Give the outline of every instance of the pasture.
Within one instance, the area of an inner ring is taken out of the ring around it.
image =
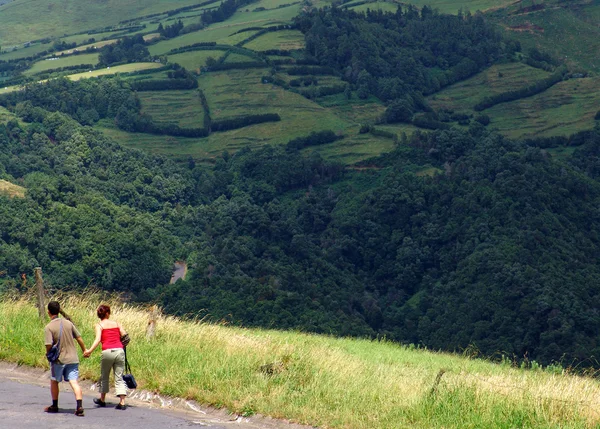
[[[492,121],[489,126],[510,137],[516,138],[521,137],[560,135],[569,135],[583,129],[588,129],[594,126],[594,116],[600,105],[600,77],[590,77],[579,79],[570,79],[557,84],[542,93],[510,102],[499,104],[482,112],[488,115]],[[468,80],[455,84],[428,98],[430,105],[437,110],[442,108],[473,115],[479,114],[473,110],[474,103],[488,95],[527,85],[527,84],[544,77],[548,73],[517,63],[494,66]],[[502,70],[503,78],[498,77],[498,70]]]
[[[177,63],[189,70],[199,73],[201,68],[206,65],[206,60],[210,57],[216,60],[222,56],[225,51],[219,50],[202,50],[200,51],[193,51],[177,54],[168,55],[168,59],[170,63]]]
[[[128,73],[136,71],[145,70],[155,68],[159,68],[163,66],[162,64],[158,63],[130,63],[132,64],[127,64],[95,70],[88,72],[73,74],[66,77],[72,80],[78,80],[84,78],[99,77],[97,76],[110,75],[120,73]]]
[[[203,110],[197,90],[175,90],[171,91],[139,92],[138,94],[142,107],[142,112],[150,115],[156,123],[173,123],[185,128],[198,128],[204,126],[203,121]]]
[[[420,8],[424,6],[429,6],[440,11],[440,12],[445,13],[455,14],[461,9],[464,11],[469,11],[473,13],[477,11],[481,11],[483,12],[495,9],[500,9],[516,2],[513,0],[406,0],[405,3],[412,4]]]
[[[466,110],[472,110],[475,105],[485,97],[527,86],[547,77],[551,74],[520,62],[511,63],[494,65],[470,78],[450,86],[437,93],[428,97],[428,102],[436,109],[442,108],[461,111]]]
[[[596,1],[587,5],[571,9],[553,7],[533,13],[494,17],[500,23],[508,37],[515,38],[521,42],[524,52],[533,47],[546,51],[575,68],[579,67],[596,72],[600,71],[600,29],[597,18],[600,17],[600,4]]]
[[[129,1],[113,0],[94,0],[82,1],[60,0],[36,0],[35,4],[27,0],[15,0],[10,3],[0,6],[0,39],[3,45],[14,45],[32,40],[48,37],[60,37],[67,33],[71,34],[118,24],[121,20],[134,18],[196,4],[198,0],[172,0],[167,2],[158,0],[133,0]],[[43,19],[32,21],[32,11]]]
[[[298,30],[281,30],[283,31],[269,32],[245,44],[243,47],[257,51],[264,51],[272,49],[285,50],[290,50],[303,49],[305,45],[304,35]]]
[[[218,44],[233,45],[249,37],[253,33],[249,32],[245,32],[237,34],[232,34],[244,27],[244,23],[234,27],[227,25],[226,27],[223,23],[219,23],[199,31],[186,34],[174,38],[161,41],[148,47],[149,51],[151,55],[162,55],[167,53],[172,50],[197,43],[204,42],[215,42]]]
[[[59,68],[84,64],[88,64],[97,65],[99,54],[95,53],[90,54],[84,54],[59,57],[51,57],[54,59],[44,59],[34,63],[32,67],[24,72],[25,75],[32,75],[49,70]]]

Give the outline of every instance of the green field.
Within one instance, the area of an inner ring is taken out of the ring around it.
[[[152,0],[133,0],[129,1],[113,0],[38,0],[34,3],[30,0],[15,0],[0,7],[0,38],[3,46],[10,46],[36,39],[47,37],[60,37],[67,33],[71,34],[86,30],[114,25],[122,20],[162,12],[197,3],[197,0],[172,0],[168,1]],[[44,18],[32,21],[32,14]]]
[[[189,70],[192,71],[200,72],[200,69],[206,65],[206,60],[210,57],[216,60],[222,56],[225,51],[219,50],[203,50],[201,51],[193,51],[177,54],[169,55],[168,58],[169,62],[173,63],[177,63]]]
[[[142,112],[150,115],[156,123],[174,123],[185,128],[196,128],[203,127],[203,110],[197,90],[188,90],[184,91],[170,91],[138,92],[142,107]]]
[[[245,44],[244,47],[250,49],[258,51],[263,51],[272,49],[285,50],[303,49],[305,45],[304,35],[300,31],[294,30],[281,30],[283,31],[269,32]]]
[[[568,135],[583,129],[588,129],[594,126],[594,116],[600,105],[600,77],[573,79],[564,81],[537,95],[506,103],[502,103],[481,112],[489,115],[492,120],[491,126],[509,137]],[[436,109],[448,109],[474,115],[479,114],[473,110],[474,104],[486,96],[525,86],[548,75],[548,73],[519,63],[513,63],[495,66],[465,81],[455,84],[428,98],[430,105]]]
[[[245,32],[233,35],[233,33],[244,27],[244,23],[237,27],[226,26],[220,25],[216,25],[208,27],[202,30],[159,42],[148,47],[151,55],[162,55],[174,49],[200,42],[216,42],[217,44],[234,45],[250,36],[253,33]]]
[[[600,77],[593,78],[574,79],[559,83],[543,93],[527,98],[508,103],[500,104],[484,111],[492,118],[492,126],[504,134],[511,137],[565,135],[569,135],[584,129],[594,128],[594,115],[600,108]]]
[[[582,67],[587,70],[600,71],[600,28],[597,21],[589,17],[600,16],[600,4],[597,2],[577,9],[551,8],[534,13],[505,16],[499,18],[507,36],[518,39],[521,43],[525,52],[532,47],[536,47],[547,52],[564,61],[572,67]]]
[[[473,13],[477,11],[487,11],[493,9],[502,8],[515,3],[515,0],[406,0],[404,3],[412,4],[419,7],[422,7],[426,5],[437,9],[443,13],[457,13],[460,8],[464,11],[469,11]]]
[[[462,111],[463,110],[472,110],[473,106],[486,97],[526,86],[548,77],[550,73],[527,65],[519,62],[501,64],[495,65],[472,77],[466,80],[456,83],[429,97],[428,100],[432,106],[437,109],[443,108]]]
[[[84,64],[88,64],[97,65],[99,54],[95,53],[90,54],[86,54],[74,55],[56,58],[55,60],[45,59],[41,60],[35,63],[30,69],[26,70],[24,74],[31,75],[39,73],[47,70],[70,66],[74,66]]]
[[[82,293],[54,297],[78,324],[84,341],[89,344],[94,334],[95,310],[100,303],[110,305],[114,318],[122,323],[133,339],[128,347],[137,364],[136,379],[141,389],[163,395],[194,400],[204,405],[226,410],[234,416],[264,415],[314,427],[337,429],[513,429],[593,429],[600,424],[599,408],[600,386],[594,376],[576,376],[569,370],[557,371],[551,367],[526,370],[513,367],[510,363],[494,363],[466,355],[441,353],[381,340],[341,338],[297,332],[240,328],[221,323],[182,320],[161,315],[157,319],[156,336],[149,340],[146,335],[148,310],[110,297]],[[0,360],[47,369],[48,363],[36,347],[46,320],[40,321],[33,297],[2,297],[0,305]],[[97,380],[100,352],[80,361],[80,376],[86,380]],[[269,420],[269,427],[285,427],[285,423]],[[255,427],[265,427],[258,419]],[[264,368],[276,368],[271,373]]]
[[[128,73],[136,71],[158,68],[162,67],[163,65],[159,63],[132,63],[97,70],[93,70],[89,72],[80,73],[69,75],[68,78],[72,80],[78,80],[84,78],[96,77],[106,75],[110,75],[120,73]]]
[[[349,9],[353,10],[357,12],[366,12],[367,9],[374,10],[381,10],[385,12],[390,12],[395,13],[399,5],[396,3],[381,1],[375,1],[377,2],[372,2],[364,4],[360,4],[356,6],[349,5]]]

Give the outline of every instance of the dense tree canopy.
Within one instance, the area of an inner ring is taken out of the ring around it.
[[[376,162],[382,169],[371,174],[347,173],[339,166],[285,147],[225,154],[211,169],[181,166],[161,158],[123,149],[62,113],[39,110],[27,128],[12,122],[0,127],[0,177],[27,187],[26,199],[0,197],[0,267],[12,279],[40,264],[53,287],[97,285],[108,290],[127,291],[133,299],[158,301],[174,314],[199,314],[246,325],[297,329],[343,335],[377,336],[444,349],[455,349],[474,345],[487,355],[500,352],[542,360],[583,359],[597,354],[599,287],[600,228],[598,170],[600,133],[587,132],[572,141],[579,145],[570,162],[556,162],[546,151],[472,127],[470,134],[452,130],[416,135]],[[168,286],[172,262],[186,258],[192,270],[188,279]],[[410,171],[434,165],[446,173],[423,178]]]

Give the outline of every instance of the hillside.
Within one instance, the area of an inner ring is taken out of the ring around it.
[[[563,29],[594,45],[594,26],[553,20],[559,28],[538,33],[529,44],[530,32],[513,28],[516,39],[507,38],[505,22],[559,12],[589,23],[597,2],[434,2],[446,15],[427,7],[356,1],[323,8],[330,3],[281,0],[210,0],[198,3],[152,3],[120,5],[120,25],[85,30],[56,21],[62,36],[38,41],[0,53],[0,184],[8,190],[0,193],[0,272],[5,272],[1,290],[20,291],[19,275],[41,265],[53,290],[88,286],[124,293],[131,301],[161,304],[170,315],[189,315],[250,327],[269,327],[335,335],[376,338],[450,351],[477,348],[483,356],[505,355],[516,361],[535,359],[542,364],[593,366],[599,352],[597,316],[600,247],[599,93],[593,58],[583,48],[567,61]],[[174,261],[186,261],[191,270],[187,280],[168,285]],[[15,0],[0,9],[0,21],[10,9],[25,14],[22,0]],[[100,4],[80,2],[72,8],[89,13]],[[467,12],[466,4],[478,5],[485,13]]]
[[[390,429],[407,428],[565,428],[593,428],[600,422],[597,410],[600,388],[593,378],[575,376],[559,366],[543,368],[533,361],[526,368],[517,369],[507,360],[494,364],[478,359],[475,355],[454,356],[412,347],[404,347],[384,341],[353,340],[270,330],[251,330],[198,322],[186,322],[170,317],[159,317],[156,336],[151,342],[145,338],[147,311],[109,299],[113,312],[112,316],[126,327],[132,338],[128,352],[140,389],[164,395],[180,396],[228,410],[235,415],[248,416],[260,414],[322,428]],[[13,300],[5,296],[0,303],[0,359],[38,367],[47,365],[39,351],[40,333],[43,325],[32,302],[23,299]],[[93,337],[96,305],[104,301],[97,295],[82,296],[62,295],[59,299],[81,331],[87,345]],[[81,361],[80,373],[84,378],[96,380],[100,355]]]

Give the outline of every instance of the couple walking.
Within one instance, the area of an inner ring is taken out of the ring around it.
[[[115,385],[115,394],[121,399],[115,409],[125,410],[126,385],[122,377],[125,365],[125,355],[121,337],[127,334],[120,324],[110,319],[110,306],[101,304],[96,311],[100,321],[95,327],[95,339],[91,347],[87,350],[78,329],[68,320],[58,317],[60,312],[60,305],[57,301],[53,301],[48,304],[48,313],[51,319],[45,328],[45,339],[46,351],[48,352],[54,344],[60,343],[60,352],[58,360],[51,364],[51,379],[50,383],[52,402],[44,411],[50,413],[58,413],[59,383],[64,380],[69,382],[75,395],[76,403],[75,415],[84,417],[84,411],[82,403],[82,390],[78,383],[79,371],[79,360],[75,345],[75,340],[79,345],[85,358],[89,358],[98,345],[102,344],[101,374],[100,385],[100,398],[94,398],[94,403],[100,407],[106,407],[105,397],[109,390],[109,375],[112,368],[114,373]]]

